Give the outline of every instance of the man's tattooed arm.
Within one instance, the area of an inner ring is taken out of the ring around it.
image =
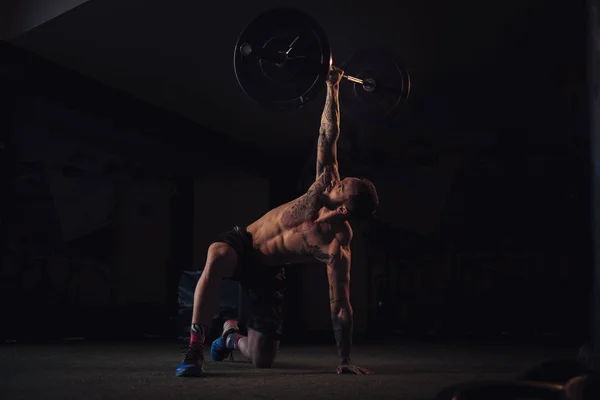
[[[328,266],[328,273],[330,297],[330,306],[331,316],[338,354],[340,358],[340,364],[350,364],[350,348],[352,343],[353,323],[353,312],[350,300],[350,275],[351,255],[349,246],[340,247],[340,254],[336,256],[333,263]]]
[[[318,213],[318,211],[321,207],[319,197],[326,187],[328,183],[323,178],[314,182],[305,194],[294,202],[283,214],[281,218],[281,221],[286,228],[295,228],[304,223],[310,223]]]
[[[337,160],[337,144],[340,133],[340,114],[338,97],[339,89],[339,83],[327,83],[327,93],[325,106],[322,114],[318,140],[316,173],[317,179],[327,169],[331,169],[334,179],[339,179]]]

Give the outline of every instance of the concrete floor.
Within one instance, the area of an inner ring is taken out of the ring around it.
[[[274,369],[256,370],[238,354],[236,362],[206,362],[207,376],[202,378],[175,378],[174,370],[180,360],[178,344],[88,344],[80,342],[61,345],[12,345],[0,347],[0,398],[5,400],[22,399],[202,399],[275,399],[308,398],[312,400],[337,398],[350,399],[431,399],[446,386],[469,380],[511,379],[540,361],[555,358],[572,357],[575,350],[506,346],[461,346],[412,344],[368,346],[355,346],[352,357],[356,364],[373,370],[374,375],[368,376],[337,375],[335,349],[331,346],[282,346]]]

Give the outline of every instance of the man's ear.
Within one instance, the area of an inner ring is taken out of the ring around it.
[[[347,214],[348,212],[348,210],[346,206],[342,205],[337,208],[337,212],[343,215]]]

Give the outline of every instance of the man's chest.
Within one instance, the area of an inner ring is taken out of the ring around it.
[[[335,232],[329,224],[325,223],[320,223],[306,222],[291,230],[287,242],[287,246],[301,262],[311,262],[318,261],[327,263],[331,263],[334,255],[330,251],[331,244],[335,237]]]

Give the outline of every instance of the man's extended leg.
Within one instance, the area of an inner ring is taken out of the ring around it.
[[[248,329],[248,336],[243,336],[238,333],[236,321],[226,321],[224,328],[224,333],[222,337],[214,341],[211,351],[214,361],[222,361],[235,349],[239,350],[242,354],[250,360],[258,368],[270,368],[274,362],[279,346],[280,341],[278,339],[256,331],[251,328]],[[225,343],[221,342],[225,339]]]
[[[209,247],[205,267],[195,289],[194,298],[190,343],[183,360],[176,370],[176,376],[198,376],[202,374],[204,361],[203,348],[207,334],[212,324],[212,320],[219,307],[220,295],[220,286],[221,280],[232,276],[236,268],[238,258],[235,250],[225,243],[218,242],[213,244]]]

